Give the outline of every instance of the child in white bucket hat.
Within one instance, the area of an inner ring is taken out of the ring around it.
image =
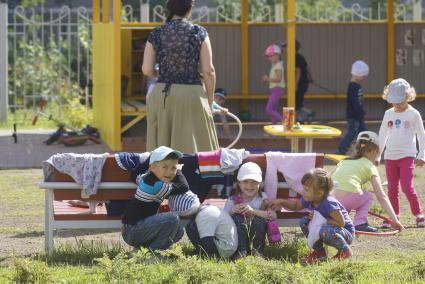
[[[415,166],[423,166],[425,162],[425,155],[424,151],[425,143],[425,132],[421,116],[419,112],[408,104],[416,98],[415,89],[404,79],[401,78],[391,81],[389,85],[384,88],[383,97],[389,103],[394,106],[385,112],[381,125],[379,133],[379,145],[381,152],[385,151],[384,155],[386,172],[388,183],[388,196],[398,218],[400,213],[399,202],[399,183],[410,204],[411,211],[416,218],[416,223],[418,227],[425,227],[425,221],[422,208],[417,194],[413,186],[413,171]],[[416,139],[419,143],[419,153],[417,150]]]
[[[359,84],[369,75],[369,67],[364,61],[358,60],[352,64],[351,73],[352,76],[347,89],[347,103],[346,110],[347,126],[347,130],[345,135],[341,141],[337,153],[345,155],[347,152],[351,144],[360,132],[368,130],[364,120],[365,112],[363,104],[363,93],[362,86]]]
[[[244,257],[250,254],[259,256],[263,255],[264,251],[267,227],[266,223],[267,219],[276,219],[276,212],[267,209],[268,200],[267,196],[260,188],[262,180],[262,170],[258,164],[251,162],[247,162],[242,165],[239,170],[237,176],[237,185],[235,194],[228,199],[225,205],[224,210],[230,214],[236,225],[238,237],[238,249],[234,259]]]

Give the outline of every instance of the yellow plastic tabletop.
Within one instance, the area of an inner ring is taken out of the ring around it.
[[[341,135],[341,130],[336,128],[324,125],[300,125],[300,129],[294,129],[291,131],[283,131],[283,125],[265,125],[263,128],[266,133],[276,136],[295,137],[301,137],[299,138],[308,137],[315,137],[319,138],[332,137],[337,137]]]

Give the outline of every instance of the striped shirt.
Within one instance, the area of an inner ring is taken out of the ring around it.
[[[141,175],[137,180],[138,187],[134,197],[127,207],[122,219],[122,223],[133,225],[141,220],[156,214],[162,201],[170,195],[184,193],[188,191],[189,187],[185,177],[179,169],[173,180],[169,183],[161,182],[153,173],[149,171],[145,174]]]

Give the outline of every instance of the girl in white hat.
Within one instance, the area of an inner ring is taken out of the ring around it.
[[[246,256],[250,253],[261,257],[264,252],[266,233],[266,220],[270,218],[276,219],[276,211],[267,210],[266,207],[268,201],[265,193],[260,190],[260,185],[262,181],[262,169],[255,163],[251,162],[247,162],[240,167],[237,177],[238,182],[235,194],[228,199],[223,210],[230,213],[236,225],[238,237],[238,249],[234,257],[235,259]],[[252,240],[252,246],[249,244]]]
[[[425,131],[420,113],[408,103],[415,99],[416,95],[415,89],[404,79],[399,78],[394,80],[384,89],[383,96],[384,100],[393,105],[392,109],[387,110],[382,121],[379,133],[379,144],[381,152],[385,151],[384,155],[386,172],[388,184],[388,195],[397,217],[400,215],[399,200],[399,183],[409,202],[411,211],[416,218],[416,223],[417,227],[425,227],[425,220],[419,198],[413,186],[413,171],[415,166],[423,166],[425,162],[425,155],[424,151],[425,143]],[[416,140],[418,138],[419,146],[419,152],[417,151]]]

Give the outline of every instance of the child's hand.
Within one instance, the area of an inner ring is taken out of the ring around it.
[[[273,199],[275,200],[270,200],[267,205],[267,209],[270,209],[275,210],[276,208],[277,207],[281,205],[280,200],[281,199]]]
[[[314,215],[314,211],[310,211],[308,214],[308,217],[311,221],[313,219]]]
[[[246,204],[242,204],[241,208],[241,212],[239,212],[243,215],[251,215],[254,211],[254,210],[250,205]]]
[[[262,78],[262,82],[264,83],[269,82],[269,77],[267,75],[263,75]]]
[[[416,166],[422,167],[425,163],[425,161],[419,159],[415,159],[415,162],[414,162]]]
[[[220,111],[221,112],[219,113],[224,115],[228,113],[228,108],[221,107]]]
[[[241,212],[240,208],[241,208],[240,204],[237,204],[233,206],[231,210],[231,213],[234,214],[240,214],[240,210]]]
[[[397,229],[401,231],[405,229],[403,225],[398,221],[396,222],[391,222],[391,227],[395,229]]]

